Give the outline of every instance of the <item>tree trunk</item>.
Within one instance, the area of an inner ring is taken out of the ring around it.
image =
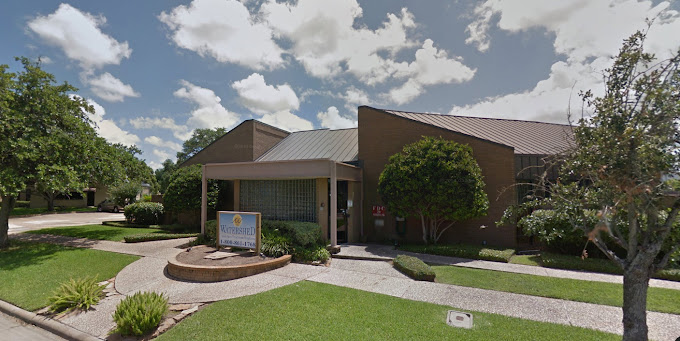
[[[624,327],[623,340],[633,340],[637,341],[644,340],[648,340],[648,330],[646,316],[646,311],[647,295],[649,279],[649,273],[648,269],[641,269],[638,267],[633,267],[629,265],[624,271],[623,286],[623,325]]]
[[[2,196],[2,202],[0,205],[0,248],[5,248],[8,244],[8,233],[9,225],[8,221],[10,213],[14,207],[16,200],[16,196],[10,195],[12,196]]]

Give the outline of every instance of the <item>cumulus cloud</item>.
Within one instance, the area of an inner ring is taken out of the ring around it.
[[[309,130],[313,129],[313,124],[309,121],[287,111],[282,111],[280,112],[272,113],[263,115],[259,120],[270,125],[289,131]]]
[[[669,47],[680,45],[680,13],[670,10],[668,1],[655,5],[650,1],[624,0],[605,0],[591,1],[585,0],[557,2],[513,0],[489,0],[479,5],[474,11],[475,20],[468,26],[468,43],[476,46],[481,51],[487,50],[491,44],[490,28],[495,22],[499,29],[518,33],[537,28],[554,34],[554,51],[565,59],[554,63],[547,78],[538,82],[533,88],[523,92],[503,95],[484,99],[478,103],[464,106],[453,106],[451,114],[490,116],[513,118],[528,118],[553,122],[565,123],[568,107],[580,115],[580,101],[577,95],[580,90],[592,89],[596,95],[602,94],[603,90],[601,72],[611,66],[612,58],[617,52],[623,40],[636,31],[646,28],[645,18],[656,18],[645,43],[647,49],[663,59],[671,53]]]
[[[300,102],[296,94],[288,84],[279,85],[275,86],[266,84],[263,76],[257,73],[254,73],[245,79],[233,83],[231,87],[236,90],[243,105],[254,113],[261,114],[290,110],[295,110],[299,108]]]
[[[93,77],[91,78],[86,75],[84,81],[87,84],[91,86],[91,90],[99,97],[110,102],[122,102],[127,97],[138,97],[141,95],[133,89],[131,85],[125,84],[120,80],[107,72],[97,77]]]
[[[171,158],[171,154],[166,151],[157,149],[153,149],[152,152],[158,159],[162,160],[169,159]]]
[[[100,15],[96,16],[79,10],[67,4],[61,4],[54,13],[44,16],[39,16],[27,22],[29,29],[49,44],[61,48],[69,58],[80,62],[84,69],[97,68],[110,64],[119,64],[123,58],[129,58],[132,51],[129,47],[127,42],[120,42],[101,31],[100,27],[106,23],[106,18]]]
[[[331,105],[325,112],[320,112],[317,114],[317,118],[320,122],[323,128],[337,129],[352,128],[357,127],[358,123],[356,119],[341,116],[337,108]]]
[[[139,117],[130,120],[130,124],[137,129],[167,129],[172,132],[174,137],[180,140],[184,140],[188,139],[191,135],[191,130],[186,126],[177,124],[173,118],[167,117]]]
[[[88,115],[95,125],[95,130],[97,131],[98,135],[104,138],[111,143],[120,143],[129,146],[134,145],[141,140],[138,136],[121,129],[113,120],[104,119],[106,112],[102,106],[93,100],[87,99],[88,104],[89,104],[95,108],[94,114],[87,113]]]
[[[264,23],[257,22],[256,18],[252,17],[244,4],[235,0],[194,0],[189,6],[181,5],[175,8],[170,13],[162,12],[158,17],[171,31],[170,38],[179,47],[196,52],[202,56],[210,56],[221,62],[237,64],[258,70],[263,69],[271,69],[279,66],[283,63],[281,48],[273,41],[271,29]]]
[[[181,145],[175,142],[167,141],[159,137],[155,136],[152,135],[145,138],[144,140],[147,144],[148,143],[157,147],[168,148],[176,151],[180,151],[183,147]]]

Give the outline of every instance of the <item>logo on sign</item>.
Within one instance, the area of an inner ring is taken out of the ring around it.
[[[239,227],[241,226],[242,222],[242,218],[239,214],[235,214],[233,218],[233,222],[234,226]]]
[[[373,216],[380,217],[384,217],[385,215],[385,210],[386,212],[385,206],[375,205],[373,207]]]

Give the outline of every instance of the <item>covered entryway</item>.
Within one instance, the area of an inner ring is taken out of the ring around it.
[[[330,240],[332,247],[338,244],[338,207],[345,207],[350,218],[343,235],[350,241],[353,237],[358,239],[361,232],[360,210],[361,192],[361,168],[352,165],[327,159],[268,161],[209,164],[203,166],[201,225],[203,233],[207,219],[207,179],[233,181],[234,203],[234,210],[261,212],[266,219],[310,221],[320,223],[324,237],[330,232]],[[344,202],[338,206],[338,181],[347,181],[347,192],[340,196]],[[355,215],[353,209],[357,210]]]

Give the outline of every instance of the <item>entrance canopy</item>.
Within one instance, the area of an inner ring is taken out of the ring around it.
[[[307,160],[261,161],[251,162],[219,163],[205,164],[203,168],[201,222],[201,231],[205,234],[205,223],[207,219],[207,179],[224,180],[280,180],[330,178],[330,205],[329,209],[330,217],[331,246],[337,246],[337,180],[343,180],[360,182],[362,177],[361,168],[344,163],[328,159],[313,159]]]

